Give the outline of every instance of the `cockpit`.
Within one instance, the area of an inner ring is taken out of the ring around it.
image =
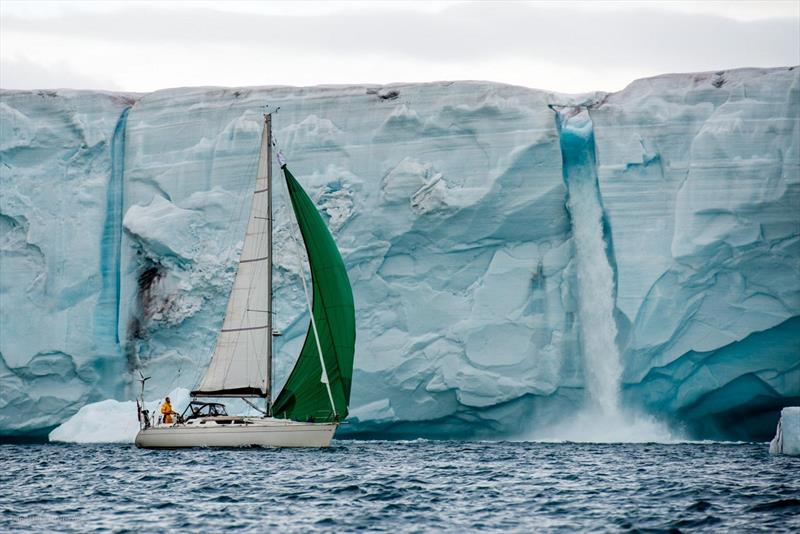
[[[226,407],[222,404],[218,403],[195,401],[191,401],[181,416],[182,420],[186,421],[197,418],[204,417],[208,417],[227,416]]]

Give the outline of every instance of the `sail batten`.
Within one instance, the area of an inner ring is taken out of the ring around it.
[[[266,329],[270,326],[268,325],[263,325],[261,326],[248,327],[240,328],[225,329],[225,328],[221,329],[221,332],[232,332],[245,331],[262,329]],[[250,311],[254,311],[252,310],[247,310]]]

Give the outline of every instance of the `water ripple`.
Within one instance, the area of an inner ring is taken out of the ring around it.
[[[208,450],[146,451],[123,445],[0,445],[0,531],[118,532],[155,531],[215,531],[230,529],[245,532],[276,529],[282,532],[337,531],[399,532],[528,531],[566,532],[583,531],[673,531],[800,532],[800,458],[769,457],[764,444],[619,444],[436,442],[419,440],[400,442],[337,442],[328,450]]]

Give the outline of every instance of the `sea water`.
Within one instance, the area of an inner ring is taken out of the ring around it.
[[[330,449],[240,449],[140,450],[130,445],[0,445],[0,532],[196,531],[211,532],[226,530],[269,532],[350,531],[390,532],[463,531],[671,531],[796,532],[800,530],[800,458],[770,456],[763,443],[604,444],[521,442],[456,442],[419,440],[415,441],[334,441]]]

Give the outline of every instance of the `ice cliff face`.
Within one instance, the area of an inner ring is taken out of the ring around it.
[[[610,96],[592,111],[599,158],[599,180],[617,267],[617,305],[625,332],[625,382],[630,385],[628,396],[652,409],[675,414],[703,436],[717,429],[744,430],[739,437],[766,436],[782,399],[796,399],[800,393],[800,323],[797,317],[800,306],[800,94],[797,69],[773,71],[750,70],[692,75],[673,75],[635,82],[624,91]]]
[[[800,84],[797,68],[658,77],[635,82],[620,94],[573,97],[487,83],[451,83],[373,87],[178,89],[137,96],[71,92],[3,92],[0,107],[0,261],[0,434],[42,433],[93,400],[131,397],[132,368],[153,375],[150,398],[179,386],[192,387],[201,376],[222,318],[249,206],[264,104],[279,108],[273,131],[292,168],[328,220],[349,270],[357,308],[358,331],[351,424],[341,430],[364,435],[519,436],[555,421],[587,401],[586,386],[593,359],[584,357],[587,292],[578,282],[574,203],[569,201],[564,169],[592,165],[602,229],[595,232],[613,276],[607,291],[621,376],[622,402],[686,427],[695,435],[766,437],[774,431],[780,406],[800,397],[800,278],[799,274]],[[286,376],[300,347],[308,320],[298,279],[298,260],[279,184],[276,217],[276,259],[277,383]],[[550,105],[590,104],[594,159],[569,161]]]
[[[117,307],[120,208],[114,190],[122,185],[122,147],[113,143],[125,111],[134,101],[123,95],[62,91],[57,92],[3,92],[0,107],[0,427],[4,433],[33,430],[48,426],[71,415],[85,403],[109,395],[124,395],[124,384],[120,378],[126,366],[120,354],[113,323]]]

